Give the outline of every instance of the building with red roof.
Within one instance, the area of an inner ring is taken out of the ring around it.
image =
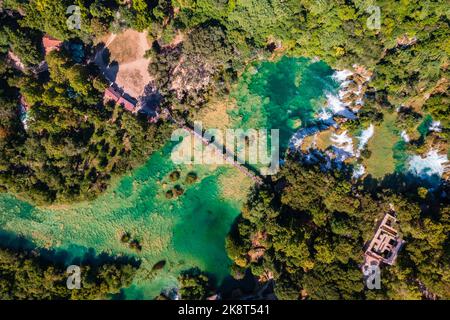
[[[123,97],[120,97],[118,104],[122,105],[125,109],[131,112],[134,112],[136,104],[127,99]]]
[[[121,94],[115,90],[111,87],[109,87],[105,90],[104,95],[104,100],[107,101],[113,101],[116,103],[118,102],[121,97]]]
[[[117,104],[121,105],[127,110],[131,112],[134,112],[136,107],[136,102],[132,101],[129,99],[123,96],[116,90],[111,86],[105,90],[104,95],[104,100],[105,102],[110,101],[112,101]]]
[[[54,50],[59,50],[63,42],[48,35],[45,35],[42,40],[42,43],[45,50],[45,54],[47,54]]]
[[[28,111],[30,108],[29,104],[26,101],[24,97],[24,96],[21,95],[20,98],[20,103],[22,107],[23,107],[25,111]]]

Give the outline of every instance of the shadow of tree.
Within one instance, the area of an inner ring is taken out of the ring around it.
[[[106,79],[111,82],[115,82],[120,68],[118,62],[114,60],[110,62],[111,54],[108,48],[105,47],[105,43],[102,42],[95,46],[94,51],[95,51],[94,62],[99,68]]]
[[[141,112],[149,116],[156,116],[158,107],[159,107],[162,101],[163,97],[160,93],[156,87],[156,84],[152,83],[149,83],[146,87],[145,86],[144,93],[139,99],[139,103],[141,106],[140,112]]]
[[[133,257],[125,256],[113,256],[104,252],[98,253],[92,248],[88,248],[80,246],[76,246],[72,245],[70,248],[72,252],[62,249],[49,249],[38,247],[31,241],[23,237],[7,231],[0,230],[0,248],[5,249],[9,249],[26,253],[31,254],[37,257],[42,265],[56,265],[61,267],[65,267],[72,264],[77,265],[88,265],[94,267],[98,267],[104,264],[110,264],[123,265],[128,264],[138,268],[141,262]]]

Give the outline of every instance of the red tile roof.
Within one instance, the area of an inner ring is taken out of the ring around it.
[[[120,97],[118,104],[120,104],[124,106],[126,110],[133,112],[135,108],[135,103],[132,102],[128,100],[123,97]]]
[[[56,39],[51,37],[52,36],[45,35],[42,40],[43,46],[45,50],[46,55],[47,54],[52,51],[55,50],[59,50],[60,47],[62,43],[62,41]]]
[[[104,100],[108,101],[111,100],[117,103],[121,97],[120,93],[119,93],[112,88],[113,87],[108,87],[105,91],[104,96]]]
[[[30,107],[28,103],[26,101],[24,97],[24,96],[21,95],[20,98],[20,103],[24,108],[27,112],[30,108]]]

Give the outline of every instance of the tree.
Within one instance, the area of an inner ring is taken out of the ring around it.
[[[212,294],[213,285],[211,280],[208,275],[202,272],[198,269],[190,269],[180,274],[178,280],[180,284],[179,294],[183,300],[206,300],[206,298]]]

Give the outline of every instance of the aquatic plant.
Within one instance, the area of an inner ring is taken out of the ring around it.
[[[170,181],[174,182],[179,180],[180,178],[180,172],[176,170],[176,171],[171,172],[169,176]]]
[[[198,178],[197,173],[193,172],[189,172],[186,177],[185,179],[185,183],[189,185],[194,183],[196,182]]]

